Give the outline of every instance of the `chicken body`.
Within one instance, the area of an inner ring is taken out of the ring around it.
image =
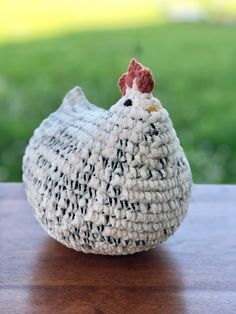
[[[192,181],[190,168],[167,112],[156,98],[149,94],[138,93],[135,85],[113,106],[107,111],[90,104],[78,86],[67,94],[58,110],[45,119],[34,133],[25,152],[23,163],[23,179],[28,200],[38,220],[44,229],[54,238],[67,246],[86,253],[106,254],[113,255],[129,254],[153,248],[173,234],[185,216],[190,198]]]

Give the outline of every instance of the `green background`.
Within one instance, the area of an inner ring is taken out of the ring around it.
[[[0,52],[0,181],[21,181],[21,167],[23,152],[33,131],[48,114],[56,109],[67,91],[76,85],[81,86],[89,100],[99,106],[108,108],[121,97],[117,84],[118,77],[125,71],[131,58],[135,57],[145,65],[151,68],[157,82],[154,95],[160,99],[164,107],[168,110],[174,125],[191,165],[194,183],[230,183],[236,181],[236,108],[235,104],[236,94],[236,28],[231,25],[203,24],[173,24],[135,29],[77,33],[49,39],[1,45]]]

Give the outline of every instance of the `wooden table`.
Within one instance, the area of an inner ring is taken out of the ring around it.
[[[180,228],[172,238],[157,248],[149,251],[128,256],[104,256],[88,255],[71,250],[53,240],[41,229],[27,204],[22,184],[0,184],[0,313],[59,313],[133,313],[137,314],[160,313],[236,313],[236,186],[194,185],[192,201],[187,217]]]

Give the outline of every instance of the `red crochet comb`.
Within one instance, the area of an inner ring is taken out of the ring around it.
[[[122,96],[124,96],[125,95],[127,86],[131,88],[133,84],[134,79],[136,79],[136,83],[138,88],[141,93],[151,93],[155,85],[155,82],[153,77],[149,69],[145,67],[141,64],[135,59],[132,59],[130,63],[128,68],[128,72],[124,73],[120,78],[118,82],[121,92]]]

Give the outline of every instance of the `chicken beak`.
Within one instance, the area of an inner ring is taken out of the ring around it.
[[[150,105],[147,109],[147,110],[150,114],[150,112],[155,112],[159,111],[159,110],[158,106],[153,104],[154,105]]]

